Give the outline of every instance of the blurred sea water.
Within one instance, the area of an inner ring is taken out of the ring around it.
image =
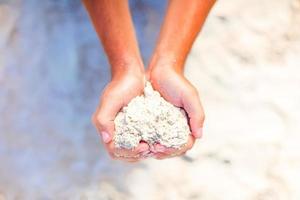
[[[109,66],[102,48],[85,10],[80,1],[67,0],[61,1],[39,1],[35,0],[21,1],[16,0],[6,1],[1,0],[0,5],[0,118],[0,193],[4,192],[9,198],[32,199],[46,199],[56,197],[69,197],[82,187],[107,178],[118,177],[126,172],[126,165],[116,164],[112,165],[101,146],[100,140],[90,122],[91,116],[97,105],[101,91],[110,78]],[[143,40],[142,50],[147,58],[155,40],[152,29],[147,30],[141,29],[148,23],[155,27],[157,33],[164,3],[146,1],[142,3],[135,1],[130,3],[135,12],[133,13],[139,31],[137,33]],[[142,14],[146,10],[149,16]],[[145,40],[145,36],[151,39]]]

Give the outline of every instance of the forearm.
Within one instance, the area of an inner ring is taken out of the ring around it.
[[[113,76],[125,70],[142,70],[143,67],[141,59],[136,38],[127,0],[82,0],[89,14],[95,28],[102,43],[112,68],[112,74]]]
[[[185,61],[188,54],[197,35],[201,29],[209,12],[215,1],[216,0],[190,0],[186,1],[180,0],[170,0],[168,6],[167,11],[161,30],[159,37],[150,65],[157,65],[157,62],[161,62],[164,66],[164,62],[173,63],[177,70],[182,70]]]

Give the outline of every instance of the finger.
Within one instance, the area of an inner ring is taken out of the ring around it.
[[[154,153],[151,151],[148,151],[141,153],[141,158],[144,159],[153,157],[155,153]]]
[[[195,140],[194,136],[190,135],[189,136],[186,144],[179,148],[170,148],[166,147],[163,145],[159,144],[155,144],[153,149],[151,150],[156,153],[170,154],[180,151],[178,150],[182,151],[189,150],[193,147]]]
[[[150,149],[149,145],[147,144],[149,143],[144,142],[140,142],[138,146],[135,151],[140,154],[141,153],[148,152]]]
[[[165,146],[158,143],[159,144],[154,144],[151,149],[152,152],[157,153],[165,153],[165,151],[166,151],[171,148],[165,147]]]
[[[134,157],[139,155],[140,156],[144,155],[142,154],[149,151],[149,145],[147,143],[143,142],[142,142],[138,144],[138,146],[132,149],[128,149],[118,148],[116,150],[118,153],[123,155],[130,156]]]
[[[200,101],[199,96],[196,90],[195,89],[190,92],[185,93],[182,99],[182,103],[185,110],[188,114],[189,120],[190,125],[192,134],[194,137],[199,138],[202,136],[202,129],[205,117],[203,108]]]
[[[112,159],[114,160],[118,160],[126,162],[128,162],[132,163],[140,161],[145,159],[145,158],[141,156],[129,157],[131,156],[121,155],[113,153],[111,155],[111,153],[109,154]]]
[[[144,159],[143,157],[135,158],[127,157],[119,156],[113,155],[115,156],[109,156],[114,160],[115,160],[131,163],[135,163],[139,161],[144,160]]]
[[[159,154],[168,155],[173,154],[186,146],[185,144],[183,147],[179,148],[174,148],[166,147],[160,144],[155,144],[153,149],[151,150],[155,153]]]
[[[187,151],[192,149],[195,143],[195,137],[192,135],[190,135],[187,143],[180,151],[179,153],[183,152],[187,152]]]
[[[114,141],[108,142],[110,143],[105,144],[105,146],[108,152],[111,154],[117,155],[123,157],[128,157],[126,158],[133,157],[131,158],[137,157],[141,157],[142,153],[148,151],[149,149],[149,145],[146,143],[142,142],[136,147],[132,149],[118,148],[115,146]]]
[[[114,129],[114,120],[117,114],[123,106],[123,102],[122,99],[117,99],[115,96],[103,94],[100,105],[97,110],[94,119],[95,117],[94,122],[103,139],[104,143],[107,143],[111,141],[113,137]]]
[[[157,152],[155,155],[155,158],[158,159],[162,159],[174,157],[180,156],[184,154],[193,147],[193,146],[195,142],[195,138],[191,135],[190,134],[188,141],[184,146],[179,149],[173,148],[166,148],[165,151],[161,152]]]
[[[159,160],[171,158],[182,156],[184,153],[179,153],[181,154],[178,153],[174,154],[176,153],[172,154],[168,154],[168,155],[162,153],[159,153],[155,154],[154,158]]]

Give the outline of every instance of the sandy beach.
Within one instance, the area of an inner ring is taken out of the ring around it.
[[[137,164],[128,164],[112,160],[107,155],[96,132],[89,120],[98,102],[101,91],[110,78],[109,67],[102,48],[85,11],[80,1],[0,0],[0,200],[21,199],[30,199],[131,200],[295,200],[300,199],[300,147],[300,4],[300,0],[236,0],[218,1],[212,11],[188,58],[185,73],[188,78],[198,89],[206,112],[206,119],[203,138],[183,157],[166,160],[147,160]],[[155,42],[166,5],[163,1],[135,1],[130,2],[144,61],[148,62]]]

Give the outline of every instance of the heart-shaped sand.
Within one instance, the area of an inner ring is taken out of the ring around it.
[[[130,149],[138,146],[141,141],[147,142],[150,145],[158,143],[167,147],[175,148],[179,148],[187,143],[190,132],[189,126],[187,122],[187,118],[183,110],[175,106],[163,99],[159,93],[153,89],[151,83],[147,81],[143,95],[133,98],[128,105],[121,110],[117,115],[114,121],[115,125],[115,129],[114,140],[116,147]]]

